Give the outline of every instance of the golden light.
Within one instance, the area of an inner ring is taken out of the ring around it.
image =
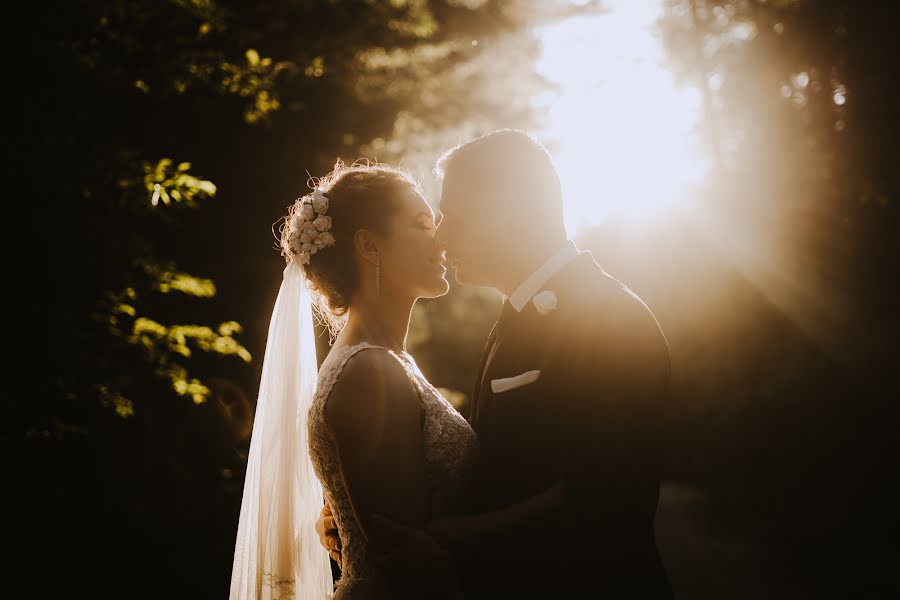
[[[538,30],[543,50],[537,66],[541,74],[556,85],[555,90],[535,98],[535,106],[544,116],[545,127],[536,136],[550,147],[561,176],[566,207],[566,225],[570,235],[611,218],[644,219],[658,215],[685,199],[689,186],[703,178],[710,162],[695,133],[701,106],[701,95],[696,88],[676,86],[671,72],[666,68],[663,44],[653,29],[662,9],[661,0],[610,0],[604,4],[610,10],[601,14],[571,18]]]

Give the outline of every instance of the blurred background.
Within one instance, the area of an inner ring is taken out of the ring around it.
[[[228,592],[246,458],[268,324],[284,264],[277,248],[278,221],[312,176],[323,176],[337,160],[376,159],[410,168],[436,205],[440,192],[430,168],[443,149],[499,127],[523,128],[549,147],[563,180],[567,228],[578,245],[646,300],[670,341],[673,364],[665,475],[657,521],[658,542],[680,599],[900,598],[896,481],[900,320],[900,51],[892,2],[881,0],[322,0],[158,0],[75,0],[21,5],[7,11],[5,143],[7,337],[0,433],[6,576],[38,598],[85,592],[95,597],[224,598]],[[501,303],[497,291],[453,286],[448,296],[416,305],[408,347],[426,374],[457,406],[467,403],[479,357]],[[590,567],[573,559],[572,576]]]

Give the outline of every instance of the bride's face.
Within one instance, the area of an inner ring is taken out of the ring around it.
[[[436,297],[446,294],[449,289],[449,285],[446,279],[445,252],[443,247],[439,246],[435,238],[435,218],[434,213],[423,196],[411,186],[408,192],[402,194],[394,219],[390,235],[379,241],[379,250],[382,262],[382,285],[411,292],[417,297]]]

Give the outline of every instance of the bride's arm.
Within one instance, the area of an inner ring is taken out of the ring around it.
[[[427,517],[427,504],[421,426],[421,409],[417,393],[398,360],[386,352],[372,349],[357,353],[346,363],[325,404],[325,420],[334,435],[342,477],[348,491],[355,517],[368,544],[378,544],[377,535],[370,531],[369,523],[372,513],[383,514],[400,523],[414,527],[422,527]]]
[[[517,526],[537,517],[542,516],[561,506],[564,496],[564,481],[561,476],[552,486],[514,504],[490,512],[472,515],[461,515],[442,517],[429,521],[426,525],[426,531],[443,546],[450,546],[500,532],[511,527]]]
[[[459,600],[463,597],[453,570],[454,559],[448,547],[470,541],[477,543],[479,537],[499,533],[510,527],[523,525],[526,521],[546,514],[559,506],[564,496],[563,480],[561,476],[551,487],[512,505],[483,514],[445,517],[429,521],[424,530],[403,525],[390,519],[382,519],[375,515],[370,523],[372,530],[378,531],[382,538],[394,540],[394,550],[389,553],[370,553],[369,558],[379,567],[380,571],[395,581],[403,582],[415,574],[423,583],[417,591],[434,591],[418,596]],[[422,571],[423,557],[427,557],[427,561],[430,571]]]
[[[379,514],[406,527],[422,529],[427,519],[428,507],[426,488],[422,430],[423,413],[418,393],[397,358],[383,351],[366,350],[353,356],[343,369],[328,398],[325,408],[325,420],[334,435],[342,477],[350,499],[354,515],[367,545],[368,554],[390,554],[403,545],[404,540],[379,527],[372,515]],[[415,569],[401,578],[381,582],[390,587],[390,597],[451,597],[457,589],[453,574],[439,558],[419,555],[415,560]]]

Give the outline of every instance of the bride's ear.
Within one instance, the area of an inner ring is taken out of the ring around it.
[[[374,235],[371,231],[364,229],[358,229],[354,235],[354,244],[357,254],[366,260],[374,264],[378,255],[378,246],[377,241]]]

